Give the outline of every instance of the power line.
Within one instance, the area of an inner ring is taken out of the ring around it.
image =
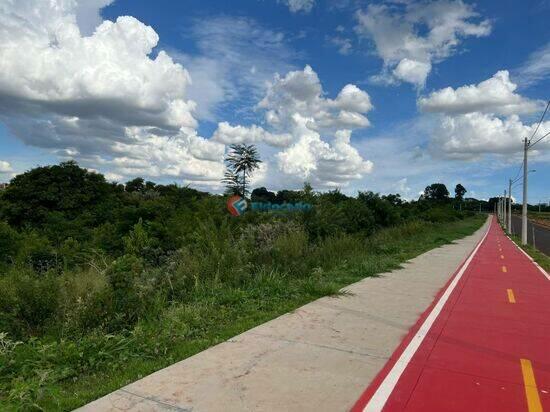
[[[538,124],[536,128],[528,142],[530,146],[530,143],[531,141],[536,134],[547,112],[550,105],[550,100],[549,100],[544,111]]]
[[[535,137],[541,125],[550,106],[550,100],[548,100],[547,104],[537,125],[530,138],[525,137],[523,141],[523,161],[514,179],[509,179],[509,192],[508,196],[511,197],[512,188],[522,186],[523,188],[522,222],[521,229],[521,242],[524,246],[527,242],[527,196],[528,182],[527,180],[529,171],[528,170],[528,150],[550,134],[550,131],[531,144],[532,139]],[[504,226],[507,231],[510,231],[511,224],[509,222],[504,222]],[[506,208],[501,213],[506,217]],[[521,177],[518,177],[522,169],[523,167],[523,173]],[[504,201],[504,205],[506,205],[506,201]],[[511,219],[509,215],[507,219]]]
[[[550,135],[550,132],[547,133],[540,138],[535,142],[532,144],[530,144],[530,147],[532,147],[543,139],[549,135]]]
[[[522,163],[519,168],[516,174],[516,175],[513,180],[515,181],[518,177],[520,174],[523,167],[523,160]]]

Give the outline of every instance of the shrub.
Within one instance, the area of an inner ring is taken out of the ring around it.
[[[422,214],[422,218],[430,222],[436,223],[440,223],[454,221],[458,220],[461,213],[454,210],[449,207],[436,207],[428,210]]]
[[[314,206],[312,210],[307,211],[302,214],[303,218],[303,223],[310,238],[316,240],[332,235],[343,232],[342,223],[347,220],[342,208],[340,208],[335,204],[327,202],[322,202]]]
[[[119,233],[115,225],[109,222],[107,222],[97,227],[92,230],[92,236],[91,243],[96,249],[100,249],[111,254],[112,255],[117,256],[122,253],[123,249],[123,241],[122,237]]]
[[[297,228],[280,235],[274,242],[273,247],[274,265],[293,272],[293,274],[299,276],[305,274],[306,263],[304,259],[309,249],[308,236],[302,228]]]
[[[103,328],[114,315],[114,311],[112,291],[104,274],[95,270],[78,270],[74,272],[64,273],[60,279],[62,298],[60,306],[61,318],[63,334],[67,334],[78,336],[96,328]]]
[[[21,241],[17,256],[17,262],[21,265],[30,267],[37,273],[42,274],[57,266],[58,262],[58,257],[48,239],[35,231],[25,232],[21,235]]]
[[[132,230],[127,234],[129,235],[123,237],[124,247],[125,254],[141,257],[151,264],[158,264],[162,251],[158,246],[158,241],[149,235],[148,231],[141,218],[140,218],[137,224],[134,225]]]
[[[42,275],[37,275],[27,270],[19,268],[17,270],[13,270],[6,276],[0,280],[0,305],[2,330],[7,331],[18,337],[43,333],[50,322],[52,322],[58,313],[60,290],[60,285],[58,277],[50,272]]]
[[[118,317],[117,326],[126,326],[130,325],[136,321],[143,310],[145,305],[141,302],[137,280],[143,269],[143,263],[141,259],[131,255],[124,255],[113,262],[107,271],[106,276],[110,287],[111,285],[114,310]]]
[[[19,234],[13,229],[5,222],[0,221],[0,265],[2,264],[13,263],[16,257],[18,250],[20,238]]]
[[[82,252],[80,243],[76,240],[70,237],[63,241],[59,249],[60,258],[62,259],[63,263],[63,269],[66,270],[73,268],[79,263],[80,263],[82,258],[81,253]]]
[[[398,209],[391,203],[391,200],[396,201],[395,198],[390,197],[383,199],[379,195],[369,191],[370,192],[360,192],[357,199],[367,206],[372,212],[377,226],[387,227],[399,223],[401,219]]]

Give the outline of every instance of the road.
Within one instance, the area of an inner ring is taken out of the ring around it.
[[[377,377],[371,383],[351,411],[519,411],[538,412],[550,409],[550,302],[550,276],[536,266],[503,232],[494,218],[486,236],[480,243],[412,329]]]
[[[533,235],[534,239],[535,247],[550,257],[550,229],[544,227],[535,223],[528,221],[528,243],[533,246]],[[512,232],[513,234],[521,236],[521,217],[513,214],[512,217]]]

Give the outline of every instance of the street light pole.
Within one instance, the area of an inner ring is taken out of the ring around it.
[[[527,242],[527,151],[529,148],[529,143],[526,137],[523,141],[523,206],[521,210],[521,244],[526,246]]]
[[[507,230],[507,194],[506,190],[504,190],[503,203],[503,226],[506,233]]]
[[[512,235],[512,179],[511,179],[509,180],[508,181],[508,233]]]

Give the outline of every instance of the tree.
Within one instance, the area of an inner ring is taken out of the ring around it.
[[[254,202],[269,202],[274,203],[276,200],[276,195],[274,192],[268,191],[265,187],[261,187],[253,190],[251,194],[251,201]]]
[[[455,190],[455,199],[459,201],[462,201],[467,190],[466,190],[460,183],[456,185]]]
[[[383,194],[382,199],[386,200],[391,204],[394,206],[399,206],[403,204],[404,203],[402,198],[401,198],[400,194],[387,194],[389,195],[384,195]]]
[[[261,161],[255,145],[239,144],[232,144],[225,159],[226,169],[222,182],[226,185],[226,192],[231,193],[238,194],[244,197],[248,194],[247,185],[247,178],[258,168]]]
[[[449,199],[449,193],[445,185],[441,183],[433,183],[425,188],[424,195],[424,199],[438,201],[443,201]]]
[[[302,200],[302,193],[299,191],[292,190],[288,190],[284,189],[286,190],[281,190],[277,192],[276,198],[276,202],[281,204],[286,203],[294,203],[298,202]]]
[[[225,193],[229,195],[242,195],[242,184],[240,179],[238,175],[233,172],[234,171],[227,169],[224,174],[224,178],[222,180],[226,187]]]
[[[104,203],[108,196],[113,193],[113,186],[105,181],[104,176],[79,167],[75,161],[70,161],[51,166],[38,167],[12,178],[10,185],[2,193],[2,214],[13,226],[20,226],[26,224],[33,226],[39,226],[43,224],[56,212],[58,216],[68,219],[82,218],[83,212]]]
[[[139,192],[141,193],[145,191],[145,188],[144,179],[140,177],[134,179],[127,182],[125,186],[127,192],[131,193],[134,192]]]
[[[309,182],[305,181],[302,190],[302,196],[304,201],[308,202],[312,202],[315,196],[315,193],[312,186]]]

